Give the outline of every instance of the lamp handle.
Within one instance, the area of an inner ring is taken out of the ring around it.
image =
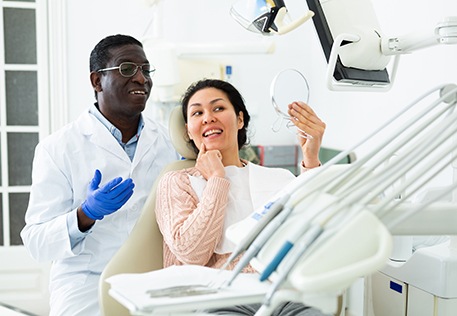
[[[279,35],[282,35],[287,33],[295,29],[314,16],[314,12],[310,10],[308,10],[308,12],[299,18],[298,18],[287,25],[280,25],[278,26],[278,30],[276,33],[274,30],[270,29],[270,31]],[[277,19],[282,22],[284,17],[287,12],[287,8],[283,7],[281,8],[280,8],[277,14]]]

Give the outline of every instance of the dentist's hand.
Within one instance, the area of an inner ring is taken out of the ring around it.
[[[106,215],[108,215],[116,211],[123,206],[132,195],[133,193],[134,184],[131,178],[129,178],[123,181],[121,177],[115,178],[102,187],[100,189],[99,185],[102,177],[100,170],[96,170],[94,176],[89,185],[87,192],[87,197],[81,206],[82,210],[86,216],[93,220],[101,220]]]

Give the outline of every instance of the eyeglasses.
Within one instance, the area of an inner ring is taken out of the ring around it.
[[[137,72],[139,67],[140,68],[142,72],[145,77],[151,77],[154,72],[155,72],[155,68],[152,65],[148,64],[143,64],[139,65],[135,63],[131,62],[124,62],[119,65],[119,66],[101,69],[96,72],[103,72],[118,69],[120,74],[124,77],[133,77]]]

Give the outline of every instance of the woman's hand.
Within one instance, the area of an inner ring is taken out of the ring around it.
[[[298,102],[294,102],[288,105],[288,113],[291,117],[292,123],[298,128],[299,135],[298,139],[303,153],[303,163],[306,168],[313,168],[320,165],[319,156],[319,152],[326,125],[306,103],[300,101]],[[312,137],[305,138],[307,134]]]
[[[203,177],[207,180],[212,177],[225,177],[225,171],[224,166],[222,163],[222,155],[219,150],[212,150],[206,151],[206,147],[202,142],[199,153],[196,160],[196,165],[195,167],[199,170]]]

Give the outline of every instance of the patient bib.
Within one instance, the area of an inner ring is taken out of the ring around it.
[[[226,176],[224,177],[230,181],[230,187],[228,199],[228,204],[226,210],[223,229],[224,233],[221,240],[214,251],[219,254],[231,253],[235,248],[235,244],[226,238],[225,233],[229,226],[242,220],[251,214],[253,209],[250,192],[249,171],[249,164],[242,168],[231,166],[225,167]]]
[[[250,191],[249,180],[249,164],[243,168],[232,166],[225,167],[225,178],[230,181],[230,187],[228,197],[228,202],[225,213],[223,233],[222,239],[216,247],[215,252],[219,254],[231,253],[235,249],[235,244],[227,239],[225,236],[226,229],[233,224],[242,220],[251,214],[253,210]],[[203,192],[207,182],[205,179],[193,176],[189,176],[190,182],[192,187],[200,200]]]
[[[225,167],[226,174],[225,176],[230,182],[230,187],[224,223],[224,232],[221,240],[217,246],[215,252],[219,254],[231,253],[235,248],[235,243],[231,240],[238,240],[232,238],[230,239],[226,237],[228,228],[234,224],[246,219],[251,216],[254,210],[262,206],[296,177],[288,170],[280,168],[268,168],[249,163],[243,168],[232,166]],[[191,185],[200,200],[207,181],[202,178],[189,176]],[[252,224],[245,228],[250,229]]]

